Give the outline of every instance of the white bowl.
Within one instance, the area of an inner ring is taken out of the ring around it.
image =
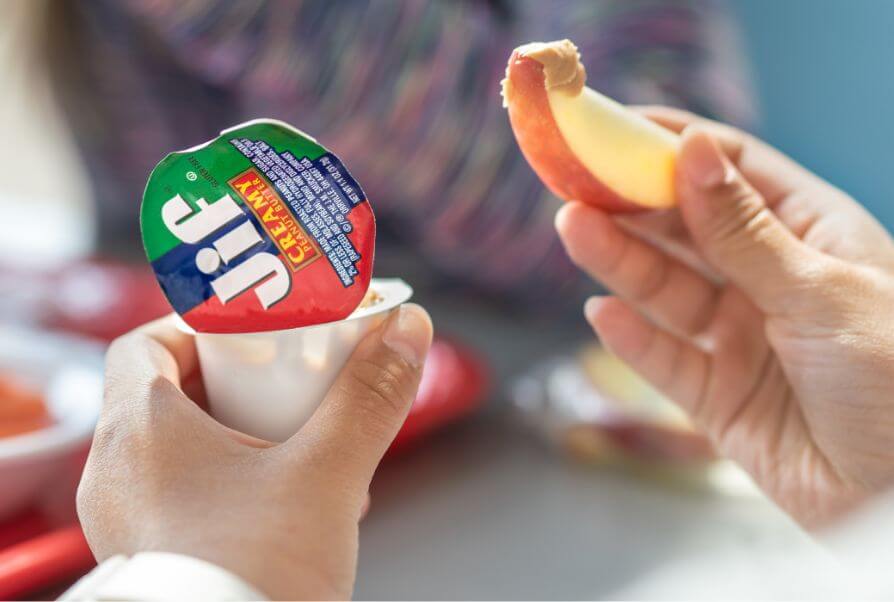
[[[67,460],[89,447],[102,401],[103,348],[99,344],[77,338],[0,324],[0,371],[9,372],[42,389],[54,421],[52,425],[38,431],[0,439],[0,520],[23,508],[46,490],[68,467]]]

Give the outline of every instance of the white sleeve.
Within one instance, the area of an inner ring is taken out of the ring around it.
[[[64,593],[60,600],[84,602],[115,600],[132,601],[203,600],[223,601],[246,600],[267,600],[260,592],[235,575],[209,562],[180,554],[153,552],[142,552],[130,558],[119,556],[108,559]]]

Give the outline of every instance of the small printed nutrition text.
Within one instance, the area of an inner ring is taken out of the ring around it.
[[[236,137],[228,142],[252,162],[273,185],[288,205],[304,229],[314,238],[336,272],[345,288],[351,286],[358,273],[356,264],[362,258],[348,237],[353,228],[347,216],[354,207],[364,200],[337,158],[328,153],[312,161],[307,158],[297,159],[290,151],[278,152],[265,142]]]

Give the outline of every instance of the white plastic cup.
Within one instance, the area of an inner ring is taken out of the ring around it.
[[[211,415],[225,425],[250,435],[271,441],[284,441],[300,429],[317,408],[358,343],[363,337],[386,319],[389,313],[412,296],[411,286],[399,279],[372,279],[370,289],[382,298],[367,307],[360,307],[348,317],[339,321],[295,329],[252,333],[194,333]]]

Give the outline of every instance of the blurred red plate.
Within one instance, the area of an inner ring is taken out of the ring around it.
[[[475,411],[482,402],[488,387],[488,375],[485,362],[470,349],[453,341],[436,339],[433,344],[428,357],[417,397],[404,424],[395,439],[389,451],[389,455],[398,454],[408,449],[434,431]]]
[[[79,525],[71,525],[66,527],[49,532],[19,543],[0,551],[0,600],[20,599],[25,596],[71,580],[84,574],[96,564]]]
[[[52,521],[42,512],[36,509],[30,509],[20,513],[4,523],[0,523],[0,551],[13,545],[37,536],[49,530],[52,525]]]

